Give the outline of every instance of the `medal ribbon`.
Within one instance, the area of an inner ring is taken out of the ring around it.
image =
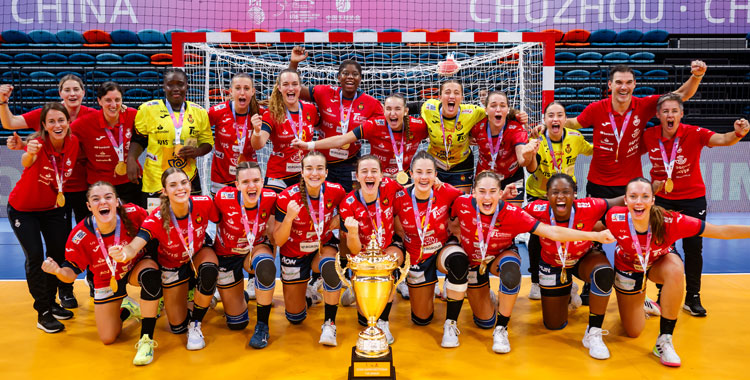
[[[555,241],[558,257],[562,263],[562,267],[565,268],[568,253],[569,241],[564,243],[564,250],[561,242]],[[573,229],[574,225],[575,213],[575,207],[571,207],[571,211],[570,218],[568,224],[568,229]],[[557,225],[555,217],[550,203],[549,207],[550,215],[550,223],[553,227]]]
[[[238,124],[234,109],[234,100],[229,102],[232,117],[233,119],[233,125],[235,129],[236,138],[240,148],[239,151],[238,156],[242,154],[246,142],[248,121],[249,117],[250,119],[249,111],[245,118],[244,123],[241,130],[238,128],[241,124]]]
[[[58,170],[58,167],[56,159],[54,155],[50,155],[50,160],[52,164],[55,175],[55,179],[57,184],[58,193],[63,193],[63,178],[62,173],[63,171],[64,173],[64,166],[62,171]]]
[[[659,141],[660,151],[661,155],[668,178],[672,178],[672,174],[675,164],[676,153],[677,153],[680,137],[675,137],[675,141],[673,143],[669,161],[667,159],[666,151],[663,143],[660,137]]]
[[[446,156],[446,166],[448,170],[450,168],[449,157],[449,153],[450,147],[447,143],[447,142],[442,111],[439,112],[440,117],[440,121],[442,134]],[[454,128],[457,123],[459,118],[461,114],[461,108],[459,104],[458,108],[458,112],[456,116],[456,119],[454,123]]]
[[[376,212],[376,217],[374,220],[366,202],[363,194],[361,190],[357,192],[358,199],[365,208],[370,218],[372,224],[373,224],[378,243],[382,247],[384,244],[384,230],[382,221],[381,216],[381,208],[379,198],[379,189],[378,191],[378,195],[375,202]]]
[[[620,142],[624,133],[628,126],[632,113],[632,108],[626,115],[621,129],[619,132],[615,121],[614,116],[610,111],[609,117],[612,129],[617,142],[616,151],[616,158],[619,153],[619,148]]]
[[[249,225],[249,221],[246,213],[242,191],[238,191],[241,210],[241,218],[246,236],[249,246],[250,251],[252,251],[254,244],[255,239],[259,226],[259,219],[261,212],[260,208],[261,202],[261,196],[258,197],[255,221],[251,232]]]
[[[430,214],[432,210],[433,196],[433,191],[434,190],[430,189],[429,199],[425,213],[425,217],[420,219],[419,215],[420,213],[417,206],[416,195],[416,191],[412,189],[411,199],[412,201],[413,211],[415,219],[415,225],[417,226],[417,230],[421,243],[420,247],[423,248],[426,230],[429,225]],[[420,257],[422,253],[420,248]]]
[[[344,113],[343,98],[343,90],[339,90],[339,98],[340,124],[342,128],[342,135],[347,133],[350,120],[352,113],[353,106],[355,102],[359,96],[359,94],[353,98],[351,102],[347,114]]]
[[[94,229],[97,241],[102,252],[106,263],[112,274],[112,277],[116,279],[116,272],[117,262],[109,256],[106,246],[101,233],[97,225],[96,218],[93,216],[91,216],[92,225]],[[116,224],[114,236],[114,242],[113,246],[116,246],[120,244],[120,237],[121,221],[119,215],[116,215]]]
[[[319,220],[316,220],[313,210],[310,196],[306,192],[306,199],[310,216],[315,228],[315,232],[320,243],[322,240],[323,230],[325,218],[324,211],[324,185],[322,185],[320,191],[318,209],[318,214]]]
[[[550,137],[548,131],[545,135],[546,140],[548,147],[548,149],[552,159],[553,166],[557,173],[561,173],[562,171],[561,165],[557,165],[556,157],[552,143],[552,141]],[[561,144],[562,146],[562,142],[561,140]]]
[[[303,107],[301,101],[298,106],[299,110],[299,122],[297,123],[294,122],[291,116],[291,114],[287,107],[286,112],[286,117],[292,130],[294,134],[295,138],[300,139],[300,133],[304,127],[303,122]],[[299,126],[299,131],[298,129]]]
[[[401,135],[400,150],[395,140],[393,132],[387,121],[386,124],[389,134],[390,140],[391,140],[394,152],[394,155],[399,173],[403,171],[403,159],[405,148],[404,138],[405,132],[402,127]]]
[[[124,141],[123,136],[123,123],[120,123],[117,127],[119,131],[119,144],[118,144],[109,128],[105,126],[104,130],[116,153],[118,157],[118,162],[124,162],[124,152],[123,145]]]
[[[499,213],[500,205],[497,205],[493,216],[490,224],[488,230],[487,239],[484,238],[482,222],[481,221],[481,213],[479,210],[479,205],[476,203],[475,207],[477,215],[477,220],[476,218],[479,244],[482,264],[484,262],[488,248],[488,247],[497,217]]]
[[[651,248],[652,231],[650,224],[647,233],[646,248],[647,246],[645,255],[643,254],[639,239],[634,227],[631,214],[628,212],[628,219],[627,219],[632,241],[637,253],[637,257],[645,275],[648,267],[649,259]],[[644,277],[644,284],[646,280]]]
[[[186,108],[186,102],[183,102],[180,110],[179,121],[176,117],[170,103],[165,99],[165,104],[173,123],[175,130],[175,134],[174,145],[180,145],[181,139],[181,133],[183,125],[184,120],[184,116]]]
[[[171,221],[178,233],[181,242],[186,251],[191,262],[192,262],[193,250],[193,242],[194,238],[193,233],[194,232],[191,213],[192,206],[191,204],[187,217],[187,236],[183,239],[183,232],[179,225],[175,215],[173,211],[170,206],[170,215]]]
[[[490,124],[488,119],[486,124],[487,126],[487,135],[489,142],[489,146],[491,158],[490,167],[491,165],[491,170],[494,170],[496,163],[496,159],[498,154],[499,154],[503,139],[504,135],[504,130],[507,124],[506,123],[501,127],[497,141],[494,145],[493,145]]]

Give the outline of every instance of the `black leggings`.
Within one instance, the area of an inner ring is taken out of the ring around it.
[[[686,287],[687,294],[699,294],[701,286],[701,276],[703,264],[702,252],[703,238],[698,235],[682,239],[683,244]],[[697,218],[704,221],[706,220],[707,202],[705,197],[691,199],[671,200],[663,198],[657,196],[655,200],[656,205],[663,207],[668,210],[677,211],[685,215]]]
[[[58,208],[46,211],[28,212],[17,211],[9,204],[7,208],[9,222],[25,254],[25,269],[28,288],[34,300],[33,308],[40,314],[48,310],[53,305],[59,280],[53,275],[44,273],[41,268],[42,263],[45,259],[44,247],[42,243],[42,236],[46,245],[46,257],[51,257],[59,264],[63,264],[65,252],[65,246],[71,227],[64,208]]]

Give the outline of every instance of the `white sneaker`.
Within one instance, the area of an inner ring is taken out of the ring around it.
[[[400,294],[402,298],[408,300],[409,298],[409,290],[408,286],[405,281],[403,281],[397,286],[396,291]]]
[[[377,327],[381,329],[384,333],[388,344],[393,344],[394,340],[395,340],[389,328],[389,322],[381,319],[378,319],[377,323]]]
[[[493,343],[492,350],[496,353],[508,353],[511,349],[508,337],[507,327],[503,326],[498,326],[494,328],[493,337]]]
[[[582,305],[582,300],[579,294],[578,295],[579,288],[578,284],[574,282],[573,281],[571,288],[570,295],[570,299],[569,303],[568,308],[570,311],[575,310]]]
[[[514,240],[515,244],[523,244],[528,246],[528,242],[530,238],[530,233],[526,232],[527,233],[517,234]]]
[[[205,341],[201,329],[201,322],[195,321],[191,321],[188,326],[187,346],[186,346],[188,350],[199,350],[205,347]]]
[[[655,346],[653,350],[654,355],[660,358],[661,363],[666,366],[674,367],[678,367],[681,365],[681,361],[674,348],[671,334],[661,334],[658,338],[656,342]]]
[[[434,292],[435,298],[439,298],[444,299],[444,296],[442,291],[439,285],[439,283],[436,283],[434,287]]]
[[[496,310],[499,306],[499,303],[497,295],[494,291],[490,289],[489,291],[490,295],[491,304],[494,305],[494,306]]]
[[[644,303],[644,311],[646,312],[647,316],[651,315],[652,316],[661,316],[661,310],[660,305],[652,300],[647,296],[646,297]]]
[[[356,298],[354,292],[351,287],[347,287],[349,288],[346,288],[341,297],[341,305],[344,306],[348,306],[352,305],[356,302]]]
[[[324,345],[331,346],[337,346],[336,333],[336,325],[335,325],[329,321],[325,321],[321,328],[321,333],[319,343]]]
[[[322,302],[323,298],[322,294],[318,291],[318,289],[315,285],[315,284],[312,285],[308,284],[306,289],[306,293],[305,295],[306,299],[307,299],[311,301],[310,305],[314,305]]]
[[[443,336],[441,344],[442,347],[447,348],[458,347],[459,343],[458,336],[461,333],[457,327],[457,322],[453,320],[447,319],[444,324],[443,329]]]
[[[245,290],[245,292],[247,296],[250,300],[255,300],[256,296],[254,280],[249,280],[248,278],[247,284]]]
[[[588,327],[582,340],[583,346],[589,349],[589,355],[594,358],[602,360],[610,358],[610,353],[602,338],[603,335],[607,335],[608,331],[600,328],[592,327]]]
[[[541,295],[540,288],[538,283],[532,283],[531,286],[528,296],[529,299],[535,300],[539,300],[541,299]]]

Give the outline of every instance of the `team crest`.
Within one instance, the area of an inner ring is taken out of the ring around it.
[[[194,120],[192,114],[188,114],[188,119],[187,117],[188,122],[192,124],[193,122],[194,124]]]
[[[333,207],[332,206],[332,200],[329,199],[326,203],[326,207],[329,208]]]
[[[584,223],[582,222],[580,222],[576,224],[576,229],[580,230],[584,227]]]
[[[267,217],[268,216],[266,211],[262,211],[261,216],[262,219],[266,219]]]
[[[202,224],[202,216],[198,215],[196,218],[196,222],[200,224],[201,222]]]
[[[572,148],[571,148],[570,144],[567,144],[565,149],[565,153],[570,154],[572,152]]]
[[[384,206],[385,205],[388,205],[389,203],[389,201],[386,197],[383,201]]]
[[[360,110],[363,110],[364,109],[364,105],[363,103],[359,103],[358,107],[356,107]]]

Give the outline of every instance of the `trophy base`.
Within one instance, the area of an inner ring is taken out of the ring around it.
[[[382,380],[387,379],[394,380],[396,379],[395,368],[393,365],[392,351],[390,347],[388,349],[388,353],[384,356],[376,358],[368,358],[359,356],[355,351],[355,347],[352,347],[352,351],[351,366],[349,367],[348,380]]]

